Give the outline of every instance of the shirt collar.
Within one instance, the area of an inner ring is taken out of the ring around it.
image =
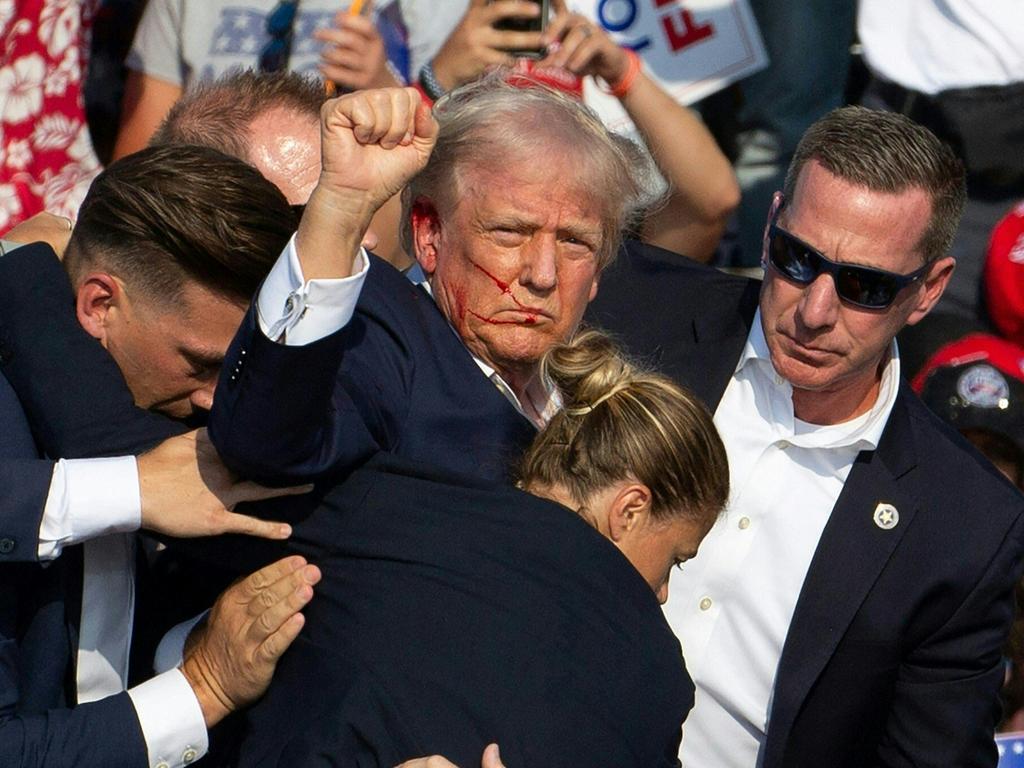
[[[542,422],[545,426],[562,406],[560,394],[548,377],[538,377],[525,393],[531,400],[540,416]],[[532,419],[528,416],[520,400],[511,387],[494,368],[470,351],[467,346],[467,350],[478,367],[524,418],[533,423]],[[415,285],[422,287],[432,299],[434,298],[430,284],[421,266],[417,262],[405,272],[407,279]],[[464,344],[456,331],[452,328],[453,333]]]
[[[792,412],[792,386],[775,371],[763,330],[760,309],[758,309],[736,368],[736,375],[749,367],[754,376],[785,399],[787,403],[788,424],[786,429],[794,434],[792,442],[809,447],[836,447],[858,444],[861,449],[874,450],[877,446],[899,392],[900,366],[900,357],[895,337],[891,343],[887,361],[884,366],[878,396],[869,411],[849,421],[834,425],[812,425],[796,420]]]

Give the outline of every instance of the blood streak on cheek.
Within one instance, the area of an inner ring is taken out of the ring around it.
[[[512,292],[510,284],[500,279],[472,260],[470,263],[478,270],[491,279],[503,294],[509,296],[518,308],[527,311],[527,307],[518,300]],[[535,315],[529,314],[525,322],[529,324],[537,323],[537,319]]]

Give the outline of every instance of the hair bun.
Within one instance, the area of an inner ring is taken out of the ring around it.
[[[569,415],[583,415],[629,385],[635,378],[637,371],[623,356],[613,341],[605,334],[596,330],[588,329],[578,332],[570,342],[553,347],[545,356],[542,362],[543,370],[561,393],[564,411]]]

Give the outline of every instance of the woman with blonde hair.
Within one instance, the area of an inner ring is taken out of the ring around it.
[[[477,765],[487,743],[500,743],[502,761],[509,766],[648,768],[675,766],[681,725],[693,702],[693,689],[676,640],[660,611],[671,568],[691,557],[728,499],[727,459],[706,407],[667,379],[628,364],[604,335],[588,330],[547,355],[543,370],[561,393],[564,407],[538,436],[520,463],[519,489],[446,473],[389,456],[376,458],[327,494],[308,517],[294,526],[293,542],[324,573],[303,631],[279,666],[267,696],[250,711],[237,765],[393,766],[421,755],[443,754],[460,766]]]

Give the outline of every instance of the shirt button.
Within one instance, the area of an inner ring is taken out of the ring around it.
[[[712,605],[712,601],[709,597],[705,597],[700,600],[699,605],[700,610],[705,611],[709,610]]]
[[[738,522],[738,526],[740,530],[745,530],[749,528],[751,523],[750,519],[747,517],[742,517]]]
[[[15,539],[4,537],[6,538],[0,538],[0,554],[8,554],[12,552],[15,548]]]
[[[791,443],[786,440],[781,440],[777,442],[778,449],[785,450],[791,447]]]
[[[154,768],[170,768],[169,764],[165,761],[161,761],[154,766]]]
[[[187,765],[195,761],[198,756],[198,752],[193,748],[189,747],[183,752],[182,757],[182,762]]]

